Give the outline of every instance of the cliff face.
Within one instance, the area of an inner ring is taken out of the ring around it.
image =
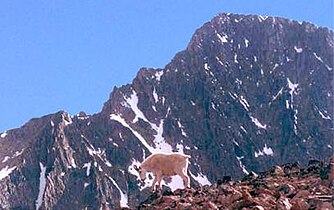
[[[189,168],[193,186],[207,184],[226,175],[239,178],[252,171],[257,172],[266,170],[277,164],[299,161],[301,165],[305,164],[311,159],[326,159],[333,154],[333,77],[334,37],[333,31],[304,22],[300,23],[286,19],[269,17],[220,14],[196,31],[186,49],[176,55],[164,69],[141,68],[132,83],[118,88],[114,88],[101,112],[91,116],[81,113],[75,116],[70,116],[63,111],[30,121],[22,127],[0,134],[0,207],[5,209],[20,208],[62,209],[69,206],[73,209],[115,208],[121,206],[135,206],[148,195],[147,183],[140,183],[133,166],[152,153],[161,151],[165,152],[178,151],[192,156]],[[180,186],[179,177],[173,177],[171,182],[166,181],[166,185],[174,189]]]

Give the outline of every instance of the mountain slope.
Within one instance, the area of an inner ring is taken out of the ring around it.
[[[248,209],[256,210],[271,209],[291,210],[318,209],[333,209],[333,188],[334,164],[332,159],[329,164],[319,161],[311,160],[306,168],[300,168],[297,163],[283,165],[274,167],[269,171],[258,174],[252,174],[245,176],[242,180],[237,182],[229,179],[225,176],[225,180],[218,180],[214,185],[179,190],[172,192],[165,188],[161,193],[154,193],[138,206],[137,209],[151,209],[155,210],[164,209]]]
[[[196,31],[186,49],[175,56],[171,62],[162,69],[141,68],[132,83],[119,88],[115,87],[100,113],[90,116],[83,113],[72,116],[63,111],[30,121],[22,127],[1,134],[0,145],[0,207],[5,209],[22,208],[62,209],[69,206],[74,209],[90,209],[135,206],[148,195],[148,183],[140,184],[133,166],[153,152],[166,152],[177,151],[192,155],[189,169],[193,185],[205,185],[226,175],[240,178],[251,171],[258,172],[263,171],[275,165],[297,161],[304,165],[311,159],[327,159],[333,154],[333,52],[334,40],[333,31],[304,22],[300,23],[282,18],[266,17],[247,15],[220,14]],[[172,183],[165,183],[173,189],[180,187],[180,178],[172,177]]]

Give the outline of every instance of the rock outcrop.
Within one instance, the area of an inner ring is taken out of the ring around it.
[[[333,203],[334,199],[333,191],[334,191],[333,179],[329,179],[329,175],[334,173],[334,167],[333,163],[327,164],[320,161],[310,161],[307,168],[301,168],[296,164],[288,164],[274,167],[272,170],[258,175],[254,173],[244,177],[241,181],[219,181],[213,185],[209,186],[179,190],[172,192],[167,189],[159,193],[155,193],[151,195],[142,203],[136,209],[156,210],[165,209],[195,209],[243,209],[262,210],[269,209],[292,210],[321,209],[334,209]],[[320,176],[320,173],[327,174],[325,178]]]

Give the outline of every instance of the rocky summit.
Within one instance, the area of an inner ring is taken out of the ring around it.
[[[185,50],[179,53],[162,69],[141,68],[131,84],[115,87],[99,113],[88,115],[82,112],[74,116],[62,111],[31,120],[21,127],[0,133],[0,209],[98,209],[133,208],[151,195],[149,187],[153,180],[151,174],[145,183],[141,183],[133,167],[154,152],[178,152],[190,155],[189,173],[192,187],[209,186],[226,176],[235,180],[270,169],[275,165],[297,162],[301,166],[306,166],[310,159],[327,160],[333,153],[333,137],[334,133],[333,118],[333,79],[334,35],[332,30],[311,24],[282,18],[251,15],[219,14],[196,31]],[[162,184],[173,191],[183,187],[180,177],[174,176]],[[228,196],[225,191],[234,190],[224,185],[223,195]],[[249,192],[252,197],[259,191]],[[202,187],[210,191],[211,187]]]
[[[296,163],[282,165],[273,167],[271,170],[258,174],[253,173],[246,176],[240,181],[233,181],[227,177],[222,180],[218,180],[214,185],[181,190],[177,190],[173,192],[167,189],[159,193],[155,193],[150,196],[136,208],[140,210],[185,209],[193,210],[204,209],[224,209],[229,210],[238,209],[265,210],[269,209],[290,210],[305,210],[310,209],[329,210],[334,209],[333,203],[334,201],[334,187],[333,183],[334,179],[334,157],[329,164],[319,161],[311,160],[306,168],[302,168]]]

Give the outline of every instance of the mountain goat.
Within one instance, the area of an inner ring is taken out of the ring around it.
[[[158,188],[160,188],[160,183],[163,177],[171,177],[169,176],[179,175],[182,179],[185,187],[190,187],[190,179],[187,174],[188,164],[189,155],[182,154],[178,153],[171,153],[167,154],[163,153],[156,153],[151,155],[141,163],[139,167],[135,166],[134,165],[134,169],[138,171],[141,179],[143,181],[145,180],[147,172],[153,172],[154,178],[152,185],[152,189],[154,192],[156,183],[158,183]]]

